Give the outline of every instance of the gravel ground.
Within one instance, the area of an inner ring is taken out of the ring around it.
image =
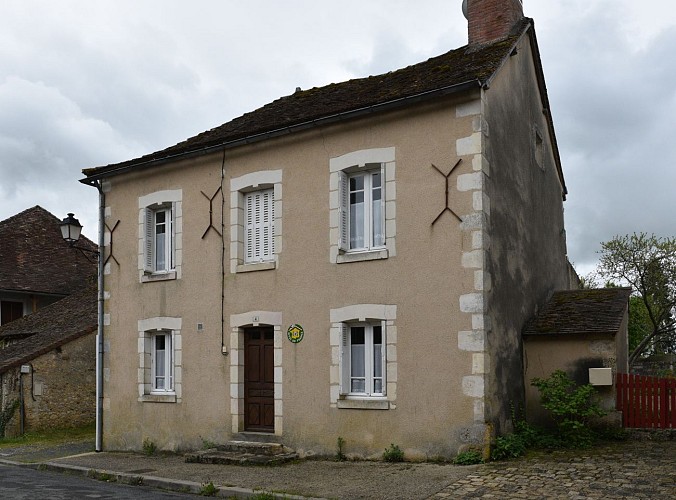
[[[422,463],[418,464],[404,463],[394,464],[379,462],[340,462],[316,460],[307,460],[280,466],[241,466],[194,464],[185,463],[183,457],[172,455],[147,456],[128,453],[99,453],[59,460],[57,462],[72,465],[205,483],[212,482],[217,485],[228,486],[323,498],[356,499],[403,499],[426,498],[476,470],[477,466],[462,467],[453,465]]]

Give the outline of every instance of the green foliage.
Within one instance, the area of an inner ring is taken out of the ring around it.
[[[388,462],[400,462],[404,461],[404,452],[396,445],[391,443],[389,447],[384,450],[383,455],[383,459]]]
[[[204,496],[214,496],[218,493],[219,489],[214,485],[212,481],[210,481],[206,483],[203,483],[200,489],[199,494],[199,495]]]
[[[594,400],[595,390],[593,386],[589,384],[578,386],[571,380],[565,372],[557,369],[548,379],[534,378],[530,384],[537,387],[540,392],[542,406],[549,411],[556,425],[559,437],[565,442],[574,447],[587,447],[593,443],[594,434],[588,423],[596,417],[603,416],[605,413]]]
[[[4,438],[6,426],[9,422],[13,416],[15,412],[19,406],[19,400],[17,399],[8,404],[2,412],[0,412],[0,438]]]
[[[616,236],[611,240],[601,244],[600,258],[596,273],[602,281],[609,281],[631,286],[635,296],[644,306],[639,307],[637,301],[630,305],[630,342],[635,345],[629,357],[630,366],[640,355],[648,353],[676,353],[676,323],[673,312],[676,307],[676,238],[662,238],[644,233],[636,233],[632,235]]]
[[[527,440],[522,436],[516,433],[513,433],[497,437],[491,455],[491,460],[505,460],[511,458],[516,458],[525,454],[528,448]]]
[[[204,450],[217,448],[217,444],[211,441],[206,439],[202,439],[202,447]]]
[[[459,465],[472,465],[476,464],[483,463],[483,459],[482,455],[480,451],[471,449],[471,450],[464,451],[459,453],[458,454],[453,461],[454,464]]]
[[[145,438],[142,445],[143,453],[146,455],[150,456],[154,455],[157,449],[157,448],[154,442],[148,438]]]
[[[340,435],[337,439],[337,448],[335,458],[338,461],[345,461],[347,458],[345,454],[344,453],[344,449],[345,441]]]

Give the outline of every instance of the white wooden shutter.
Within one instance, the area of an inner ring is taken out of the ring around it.
[[[261,230],[261,243],[260,260],[270,260],[274,254],[274,195],[273,190],[267,190],[262,192],[261,193],[261,220],[260,224]]]
[[[176,264],[175,260],[176,256],[176,226],[175,222],[177,210],[176,211],[177,202],[172,202],[171,208],[171,212],[169,215],[170,226],[169,237],[171,238],[169,243],[170,247],[170,258],[169,269],[175,269]]]
[[[350,348],[349,335],[350,331],[349,326],[344,323],[340,323],[340,357],[339,364],[340,392],[341,395],[347,395],[350,391]]]
[[[154,223],[153,211],[147,207],[142,210],[144,210],[144,245],[143,268],[145,273],[151,273],[154,271],[153,258],[153,245]]]
[[[338,246],[340,251],[349,251],[349,186],[348,177],[346,173],[342,171],[338,171],[339,179],[339,239]]]
[[[245,195],[245,216],[246,220],[245,235],[245,262],[253,262],[256,253],[255,244],[255,223],[254,219],[255,215],[254,211],[255,207],[255,199],[254,197],[255,193],[249,193]]]
[[[245,233],[245,262],[258,262],[262,260],[269,260],[273,258],[274,254],[274,190],[268,190],[252,192],[245,195],[246,224]]]
[[[381,350],[382,362],[382,394],[386,396],[387,390],[387,346],[386,325],[386,321],[382,319],[381,324],[381,338],[382,346]]]

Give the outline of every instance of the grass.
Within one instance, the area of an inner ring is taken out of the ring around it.
[[[32,432],[28,432],[21,436],[10,438],[0,438],[0,449],[5,448],[26,445],[47,444],[47,445],[64,443],[72,441],[83,441],[89,439],[94,441],[95,437],[95,425],[89,425],[84,427],[47,430]]]

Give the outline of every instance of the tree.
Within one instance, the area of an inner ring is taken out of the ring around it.
[[[634,233],[633,235],[617,236],[602,245],[597,273],[603,279],[632,287],[634,295],[630,301],[630,344],[634,346],[629,357],[630,367],[640,355],[647,352],[676,352],[676,325],[674,314],[676,307],[676,238],[662,238],[644,233]]]

